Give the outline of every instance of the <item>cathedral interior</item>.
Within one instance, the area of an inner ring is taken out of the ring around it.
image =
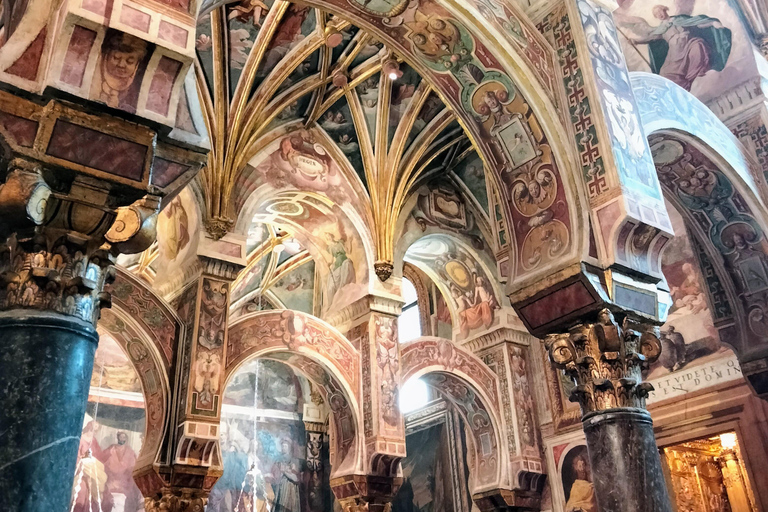
[[[0,511],[21,512],[761,512],[768,504],[768,0],[0,0]]]

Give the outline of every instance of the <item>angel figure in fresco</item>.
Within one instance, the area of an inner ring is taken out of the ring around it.
[[[565,507],[565,512],[598,512],[595,493],[594,489],[594,485],[591,480],[590,469],[587,461],[582,453],[574,458],[572,463],[574,474],[577,476],[573,483],[570,491],[570,495]]]
[[[649,44],[649,62],[652,72],[669,79],[689,91],[696,79],[703,76],[711,70],[722,71],[725,67],[731,52],[732,35],[731,30],[723,26],[719,19],[703,15],[694,16],[685,14],[670,15],[668,6],[656,5],[653,9],[653,16],[661,22],[655,28],[639,17],[627,17],[620,24],[636,34],[630,41],[639,44]]]
[[[273,470],[273,475],[275,482],[273,512],[301,512],[301,504],[299,484],[300,480],[300,468],[298,459],[293,457],[293,444],[290,439],[286,438],[280,442],[280,452],[281,460],[275,463]]]
[[[342,236],[337,238],[334,233],[328,231],[325,235],[328,251],[331,256],[330,271],[328,278],[328,295],[330,302],[333,302],[335,296],[342,288],[349,284],[354,284],[356,277],[354,263],[349,257],[348,250],[346,244],[346,237]]]
[[[257,27],[261,27],[261,19],[266,16],[266,15],[269,10],[269,6],[265,4],[262,0],[243,0],[233,7],[228,16],[228,20],[236,19],[242,23],[247,23],[252,20],[253,25]]]

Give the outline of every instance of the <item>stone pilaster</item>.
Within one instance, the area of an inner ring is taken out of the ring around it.
[[[327,469],[323,463],[324,439],[326,433],[326,429],[324,423],[317,423],[309,421],[304,421],[306,436],[306,464],[307,478],[306,482],[307,502],[307,512],[324,512],[325,500],[325,476]]]
[[[658,338],[658,328],[626,311],[619,312],[621,321],[617,323],[610,309],[603,309],[593,318],[577,325],[566,333],[547,335],[545,342],[552,364],[563,371],[575,383],[570,395],[571,401],[578,401],[582,411],[582,423],[586,437],[598,507],[601,512],[672,512],[656,444],[651,418],[645,407],[645,400],[653,386],[642,381],[642,372],[661,354],[661,344]]]
[[[477,339],[477,344],[484,347],[476,353],[499,379],[502,405],[509,456],[512,489],[507,491],[496,491],[475,496],[475,501],[482,510],[540,510],[541,494],[546,480],[546,476],[542,453],[541,442],[531,386],[532,376],[529,366],[529,347],[520,340],[536,340],[527,334],[523,336],[509,329],[501,329],[497,332],[482,336],[490,342],[481,342]]]
[[[243,266],[238,263],[208,256],[200,256],[202,272],[175,300],[179,314],[186,326],[186,335],[177,344],[176,365],[176,379],[173,391],[175,410],[172,414],[174,428],[168,433],[163,463],[135,470],[135,478],[144,496],[147,510],[165,510],[163,506],[174,506],[168,510],[191,511],[206,504],[209,492],[223,472],[223,464],[219,442],[222,399],[225,382],[224,364],[226,357],[231,284]]]

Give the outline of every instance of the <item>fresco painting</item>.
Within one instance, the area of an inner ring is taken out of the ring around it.
[[[484,269],[469,252],[451,239],[444,236],[428,236],[411,246],[406,255],[407,260],[437,276],[438,281],[451,298],[459,320],[459,329],[463,338],[487,330],[498,323],[499,319],[497,313],[501,306],[491,283],[493,282]]]
[[[648,378],[653,378],[691,366],[699,365],[730,354],[730,350],[721,344],[707,297],[707,286],[695,251],[683,219],[672,204],[667,205],[676,235],[670,242],[662,258],[662,271],[670,287],[673,303],[669,311],[667,320],[661,329],[662,354],[657,362],[652,365]]]
[[[403,65],[400,69],[403,74],[400,78],[392,82],[389,125],[388,136],[388,143],[391,144],[398,126],[404,115],[421,80],[420,75],[409,66]]]
[[[569,449],[566,453],[560,452],[559,454],[562,458],[558,464],[565,501],[564,512],[598,512],[597,504],[592,475],[587,449],[586,445],[577,445]]]
[[[128,358],[114,339],[109,334],[101,334],[96,354],[89,398],[78,451],[78,459],[72,493],[71,512],[143,512],[143,496],[133,480],[132,473],[143,443],[145,426],[145,406],[138,375]]]
[[[376,129],[376,121],[378,109],[379,90],[381,77],[381,73],[376,73],[356,87],[356,91],[363,109],[366,124],[372,145],[375,141]],[[364,176],[363,181],[365,182]]]
[[[304,312],[313,315],[314,292],[315,268],[314,262],[310,261],[280,277],[270,289],[273,294],[282,302],[286,309],[290,309]]]
[[[366,183],[363,163],[356,131],[351,112],[345,97],[338,101],[325,112],[319,122],[320,126],[324,129],[342,152],[360,177],[362,182]],[[364,103],[367,120],[369,110],[373,110],[375,117],[375,102],[373,107],[369,107]],[[369,91],[371,95],[378,95],[378,87]],[[361,98],[363,102],[367,101]]]
[[[656,0],[647,2],[635,0],[624,0],[614,13],[628,67],[632,71],[648,71],[667,78],[706,102],[737,85],[732,77],[739,76],[739,84],[757,73],[748,36],[737,13],[729,3],[716,0]]]
[[[155,284],[159,286],[168,281],[184,268],[196,252],[198,244],[197,234],[201,226],[194,195],[189,188],[185,188],[182,192],[167,205],[159,215],[157,223],[157,256],[150,265],[156,276]]]
[[[224,473],[212,490],[206,512],[232,512],[245,510],[255,512],[321,512],[329,496],[316,496],[319,474],[311,468],[329,466],[327,458],[327,435],[306,432],[302,416],[305,393],[311,386],[304,377],[299,376],[286,364],[276,361],[259,359],[248,362],[232,377],[225,392],[220,433]],[[318,459],[318,464],[308,460],[310,456]],[[323,401],[318,395],[315,400]]]
[[[489,207],[487,186],[486,182],[484,165],[482,160],[476,152],[472,151],[451,169],[469,190],[474,198],[476,198],[486,215],[489,214]]]
[[[132,113],[136,112],[142,82],[149,59],[154,49],[154,45],[136,37],[113,29],[108,29],[104,38],[101,49],[101,54],[92,79],[90,95],[91,99],[104,103],[111,107],[121,109]]]

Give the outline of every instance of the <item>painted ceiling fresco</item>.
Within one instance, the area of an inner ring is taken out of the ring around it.
[[[730,3],[719,0],[657,0],[651,1],[621,0],[619,9],[614,13],[629,71],[647,71],[666,77],[692,93],[704,102],[713,100],[732,88],[758,76],[750,39],[737,12]]]

